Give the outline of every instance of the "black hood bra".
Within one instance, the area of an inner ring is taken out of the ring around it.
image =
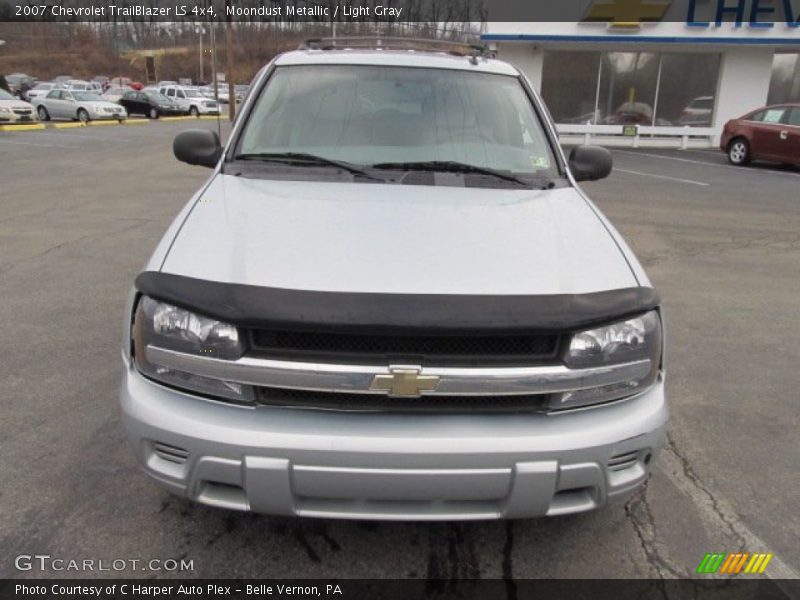
[[[397,294],[295,290],[209,281],[172,274],[149,271],[140,274],[134,282],[138,291],[155,299],[242,327],[267,327],[306,330],[379,332],[406,331],[450,333],[567,332],[641,313],[659,306],[660,300],[655,288],[635,287],[583,294],[535,295],[479,295]]]

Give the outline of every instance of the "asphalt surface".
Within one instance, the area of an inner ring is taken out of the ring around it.
[[[117,395],[124,300],[132,281],[175,214],[210,172],[178,163],[170,153],[173,135],[195,124],[180,122],[36,132],[0,133],[0,315],[3,343],[0,347],[0,576],[89,575],[93,573],[16,571],[13,558],[21,554],[44,554],[67,559],[191,559],[196,577],[674,577],[691,575],[706,551],[775,552],[768,574],[796,578],[800,565],[798,368],[800,361],[800,170],[762,167],[730,168],[719,153],[703,151],[615,151],[616,172],[606,180],[585,187],[630,243],[662,295],[668,320],[668,391],[672,408],[669,447],[662,453],[647,487],[630,501],[594,513],[540,520],[452,524],[370,523],[289,519],[233,513],[191,504],[161,490],[139,471],[120,424]],[[151,577],[165,573],[128,570],[122,574]]]

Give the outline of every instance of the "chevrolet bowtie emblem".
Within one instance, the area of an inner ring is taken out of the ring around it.
[[[659,22],[663,19],[673,0],[595,0],[583,20],[591,22],[609,22],[612,27],[639,27],[642,22]]]
[[[412,367],[390,367],[390,375],[375,375],[370,386],[371,391],[387,392],[389,396],[404,397],[420,397],[424,391],[435,391],[440,381],[440,377],[420,375],[421,369]]]

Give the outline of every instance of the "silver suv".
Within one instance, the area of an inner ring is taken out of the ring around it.
[[[211,130],[185,131],[173,142],[177,159],[213,169],[210,177],[175,219],[137,280],[126,311],[121,402],[125,425],[145,471],[169,490],[206,505],[271,514],[342,518],[428,520],[517,518],[582,512],[630,494],[647,479],[652,459],[663,442],[668,413],[664,391],[662,320],[658,295],[626,243],[578,186],[578,181],[605,178],[611,170],[611,155],[602,148],[578,147],[566,159],[542,102],[518,69],[473,50],[395,48],[384,39],[380,50],[318,41],[276,58],[258,74],[225,147]]]

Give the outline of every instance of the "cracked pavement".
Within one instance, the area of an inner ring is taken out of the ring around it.
[[[794,576],[800,569],[800,521],[795,502],[800,490],[797,395],[800,325],[797,315],[800,284],[800,170],[763,167],[733,169],[716,152],[617,151],[614,159],[623,170],[585,188],[642,260],[665,303],[668,341],[668,390],[672,411],[670,437],[646,487],[627,501],[595,513],[532,521],[422,524],[300,520],[231,513],[194,505],[161,491],[139,472],[120,425],[117,403],[123,304],[130,284],[172,218],[209,173],[173,160],[170,141],[178,131],[193,126],[215,128],[216,123],[153,123],[143,126],[1,134],[0,311],[5,343],[0,348],[0,382],[3,404],[0,422],[0,468],[7,484],[0,487],[0,576],[41,574],[15,572],[12,558],[20,553],[111,560],[115,558],[186,558],[194,561],[194,577],[432,577],[429,592],[448,591],[448,579],[506,577],[508,597],[514,597],[513,577],[682,577],[691,575],[706,551],[775,552],[774,569]],[[708,186],[687,185],[663,177],[692,179]]]

